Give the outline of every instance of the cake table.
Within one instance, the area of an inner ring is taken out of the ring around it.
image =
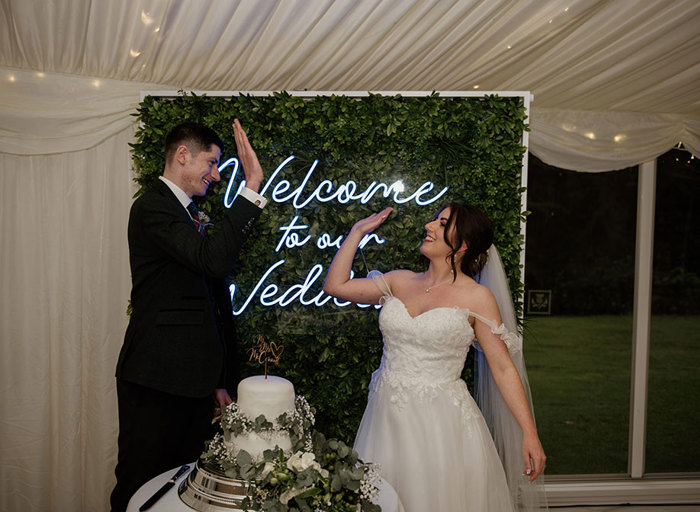
[[[176,473],[179,468],[176,467],[155,477],[143,485],[132,497],[127,508],[127,512],[138,512],[139,507],[142,505]],[[189,472],[195,467],[195,462],[189,464],[191,469],[181,477],[178,481],[148,512],[191,512],[194,510],[182,502],[178,494],[178,488],[181,482],[184,481]],[[377,499],[377,504],[381,506],[383,512],[405,512],[394,489],[385,480],[381,479],[379,483],[379,493]]]

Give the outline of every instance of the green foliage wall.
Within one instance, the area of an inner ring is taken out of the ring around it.
[[[270,372],[287,377],[317,410],[317,426],[327,434],[352,441],[364,408],[371,372],[378,367],[382,347],[375,308],[339,307],[330,302],[321,307],[301,305],[298,300],[285,307],[262,307],[258,299],[265,285],[276,282],[280,294],[293,285],[303,283],[315,263],[323,264],[323,271],[305,295],[308,299],[320,293],[327,269],[336,249],[319,250],[314,243],[326,232],[333,239],[346,234],[356,220],[390,205],[396,210],[378,234],[387,240],[383,245],[371,243],[363,249],[368,268],[386,271],[399,267],[422,271],[426,264],[418,250],[424,235],[424,225],[436,212],[440,204],[450,201],[466,201],[479,207],[495,222],[496,244],[502,256],[516,300],[520,295],[519,255],[521,246],[521,167],[525,149],[521,143],[526,118],[522,98],[488,96],[480,98],[410,97],[372,95],[361,98],[330,96],[305,99],[278,92],[268,97],[238,96],[228,98],[186,95],[175,98],[146,97],[137,112],[141,126],[132,149],[137,182],[145,188],[161,174],[164,166],[163,145],[167,131],[183,121],[197,121],[214,128],[227,145],[221,161],[236,155],[231,125],[235,117],[240,119],[268,177],[290,155],[297,157],[279,174],[295,187],[305,178],[315,159],[319,161],[305,189],[304,198],[324,179],[331,180],[334,189],[352,179],[362,191],[374,180],[390,184],[399,179],[407,186],[404,197],[429,180],[436,184],[430,197],[447,185],[450,189],[437,203],[420,207],[413,202],[398,204],[378,193],[368,204],[312,201],[308,206],[295,210],[290,202],[269,202],[244,249],[232,280],[238,284],[233,309],[240,308],[271,264],[284,257],[285,261],[258,290],[250,304],[237,318],[243,360],[257,334],[286,347],[279,366]],[[215,220],[221,213],[230,170],[224,170],[220,181],[198,205]],[[275,249],[283,233],[279,230],[298,215],[297,224],[309,226],[298,233],[301,238],[311,235],[312,239],[302,247]],[[354,272],[364,277],[367,270],[358,252]],[[247,375],[262,372],[251,363],[244,369]]]

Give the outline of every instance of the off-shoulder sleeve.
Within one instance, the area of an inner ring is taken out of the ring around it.
[[[469,314],[478,320],[484,323],[490,327],[491,332],[499,336],[506,345],[510,354],[512,355],[518,352],[522,349],[522,338],[519,334],[509,331],[503,323],[499,325],[493,320],[484,317],[476,313],[470,311]],[[480,350],[480,346],[476,348]]]
[[[390,288],[382,272],[376,270],[372,270],[367,277],[372,279],[375,284],[384,295],[384,297],[389,297],[393,296]]]

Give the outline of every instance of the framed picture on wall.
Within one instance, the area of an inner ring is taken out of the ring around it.
[[[552,290],[528,290],[527,299],[527,314],[540,315],[551,315],[551,302]]]

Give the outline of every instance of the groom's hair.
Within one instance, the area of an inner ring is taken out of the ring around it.
[[[450,215],[447,221],[444,232],[444,240],[451,249],[449,256],[453,272],[456,277],[456,265],[459,264],[461,271],[468,276],[473,277],[478,274],[486,263],[488,249],[493,242],[494,232],[492,223],[484,213],[474,206],[466,203],[448,203],[440,208],[440,212],[446,208],[450,208]],[[467,249],[462,255],[458,260],[458,251],[466,243]]]
[[[166,163],[170,163],[175,155],[177,148],[181,145],[185,145],[191,153],[195,156],[201,151],[208,151],[212,145],[218,146],[223,154],[225,145],[217,134],[211,129],[201,124],[192,122],[187,122],[176,126],[167,134],[165,142],[165,153]]]

